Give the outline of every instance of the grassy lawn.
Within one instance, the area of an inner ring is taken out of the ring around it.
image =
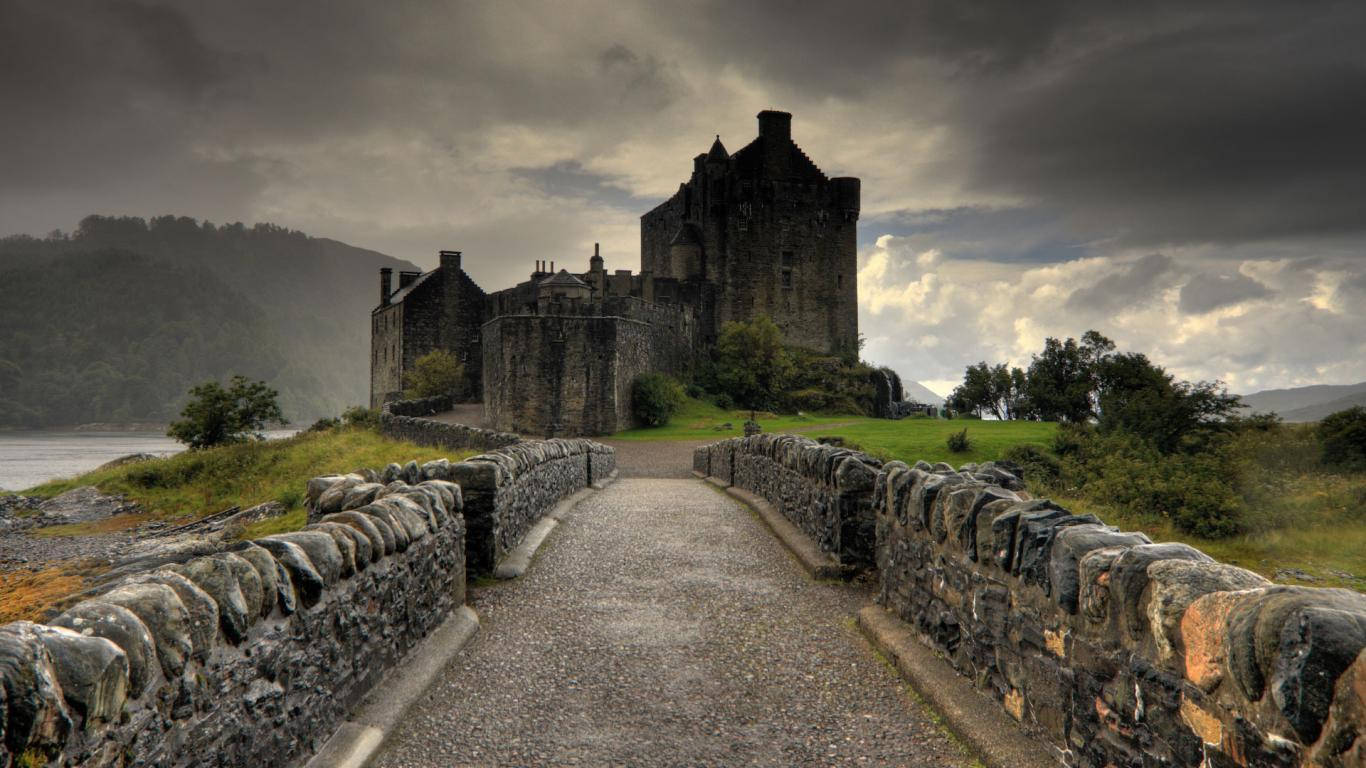
[[[658,440],[718,440],[743,435],[743,425],[750,415],[749,410],[723,410],[708,402],[689,398],[667,425],[653,428],[637,428],[615,433],[612,439],[653,441]],[[862,421],[876,421],[862,416],[800,414],[794,415],[781,415],[759,412],[756,419],[766,432],[804,432],[825,425]],[[717,429],[727,423],[731,425],[729,429]]]
[[[234,445],[200,451],[189,451],[170,457],[87,473],[77,477],[52,481],[23,492],[28,495],[50,497],[75,487],[93,485],[105,492],[120,494],[139,504],[143,511],[135,515],[121,515],[85,524],[54,526],[34,532],[39,535],[83,535],[119,530],[152,520],[163,520],[179,525],[234,506],[244,509],[268,501],[279,501],[292,511],[301,514],[305,483],[311,477],[365,467],[380,468],[390,462],[426,461],[442,457],[459,460],[475,453],[471,451],[456,453],[388,439],[372,431],[359,428],[342,428],[325,432],[305,433],[285,439]]]
[[[956,467],[966,463],[999,459],[1006,450],[1018,444],[1034,443],[1044,446],[1050,445],[1057,425],[1047,422],[911,419],[895,421],[883,419],[860,418],[852,423],[803,431],[810,437],[839,436],[866,452],[884,460],[898,459],[912,465],[917,459],[933,463],[943,461]],[[948,436],[963,429],[967,430],[971,450],[961,453],[951,452],[947,446]]]

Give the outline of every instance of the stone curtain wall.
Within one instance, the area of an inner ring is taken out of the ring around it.
[[[816,443],[793,435],[763,434],[745,438],[733,438],[716,445],[698,449],[696,454],[715,455],[717,459],[709,459],[706,473],[769,500],[779,512],[815,541],[823,551],[833,554],[845,565],[871,566],[874,556],[874,523],[871,492],[882,463],[860,452]],[[695,455],[695,469],[699,462]]]
[[[1073,515],[1047,499],[1030,499],[1009,473],[994,465],[964,466],[888,463],[879,470],[866,498],[875,515],[875,549],[880,601],[1030,730],[1055,747],[1062,763],[1079,766],[1364,766],[1366,758],[1366,597],[1353,591],[1272,585],[1255,573],[1214,561],[1196,549],[1177,543],[1152,544],[1143,534],[1121,532],[1089,516]],[[778,506],[786,499],[801,499],[809,484],[827,482],[829,461],[814,461],[795,469],[787,457],[816,450],[802,437],[778,452],[757,438],[727,440],[696,450],[693,468],[758,493]],[[758,482],[744,466],[761,467],[781,455],[784,469],[767,482]]]
[[[380,432],[387,437],[413,442],[417,444],[456,451],[463,450],[488,450],[500,448],[520,442],[521,438],[516,434],[483,429],[466,425],[441,422],[421,417],[448,410],[453,406],[449,396],[439,396],[430,398],[386,403],[380,412]]]
[[[320,745],[380,676],[465,600],[464,526],[459,488],[447,483],[390,486],[387,497],[368,508],[328,515],[304,530],[241,543],[229,551],[168,564],[109,583],[44,626],[21,621],[0,627],[0,767],[52,764],[90,766],[203,766],[286,765],[298,763]]]

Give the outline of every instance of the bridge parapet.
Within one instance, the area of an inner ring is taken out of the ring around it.
[[[763,496],[828,551],[855,559],[866,536],[846,532],[866,530],[871,515],[873,559],[879,578],[878,602],[912,627],[917,636],[1004,707],[1023,727],[1053,746],[1062,764],[1081,766],[1366,766],[1366,596],[1354,591],[1273,585],[1258,574],[1216,561],[1184,543],[1153,543],[1141,533],[1124,533],[1090,515],[1075,515],[1049,500],[1031,498],[1005,466],[888,463],[793,436],[765,435],[727,440],[695,450],[694,470]]]
[[[127,568],[45,625],[19,621],[0,627],[0,766],[74,765],[89,766],[293,765],[321,744],[385,671],[465,601],[465,526],[458,486],[405,486],[370,507],[326,516],[302,530],[238,543],[204,556],[202,548],[153,552],[129,573]]]

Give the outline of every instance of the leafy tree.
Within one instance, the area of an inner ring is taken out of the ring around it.
[[[742,407],[750,409],[774,410],[779,406],[788,383],[794,374],[795,367],[791,357],[783,345],[779,329],[767,316],[761,315],[748,322],[728,322],[723,327],[717,343],[715,376],[718,388]]]
[[[670,418],[684,402],[684,394],[681,385],[669,376],[661,373],[645,373],[635,378],[632,388],[632,413],[639,423],[648,427],[656,427],[666,425]]]
[[[955,410],[963,412],[971,411],[978,414],[989,413],[999,420],[1022,419],[1026,413],[1026,397],[1027,380],[1024,371],[1018,368],[1009,368],[1004,364],[989,366],[985,361],[969,366],[965,371],[964,383],[954,390],[949,397],[949,406]]]
[[[1095,409],[1095,394],[1097,389],[1096,370],[1101,361],[1114,350],[1114,342],[1095,331],[1088,331],[1080,343],[1069,337],[1064,343],[1052,337],[1046,339],[1044,350],[1033,358],[1027,373],[1026,396],[1032,410],[1042,420],[1084,423],[1093,417]]]
[[[405,378],[405,397],[411,399],[447,395],[458,396],[463,392],[465,385],[465,373],[463,364],[448,351],[443,349],[435,349],[416,360],[414,368]]]
[[[1347,470],[1366,470],[1366,408],[1356,406],[1349,409],[1331,414],[1320,421],[1317,431],[1322,450],[1321,461],[1325,465]]]
[[[214,380],[193,387],[189,393],[191,399],[181,413],[182,418],[172,423],[167,434],[194,449],[199,449],[251,439],[264,439],[262,432],[267,422],[285,423],[278,401],[278,393],[261,381],[250,381],[244,376],[234,376],[226,389]]]
[[[1126,431],[1150,442],[1160,453],[1169,454],[1183,450],[1190,452],[1205,448],[1216,433],[1227,432],[1240,401],[1238,397],[1230,394],[1217,382],[1195,382],[1177,381],[1161,367],[1151,363],[1143,354],[1123,353],[1106,356],[1096,364],[1098,425],[1102,432]]]

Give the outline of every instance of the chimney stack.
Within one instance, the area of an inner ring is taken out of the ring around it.
[[[550,267],[549,271],[551,274],[555,274],[554,261],[551,261],[550,263]]]
[[[392,275],[392,268],[385,267],[380,269],[380,306],[384,306],[388,305],[391,293]]]
[[[439,263],[444,272],[448,273],[462,270],[462,252],[457,250],[441,250],[439,253]]]

